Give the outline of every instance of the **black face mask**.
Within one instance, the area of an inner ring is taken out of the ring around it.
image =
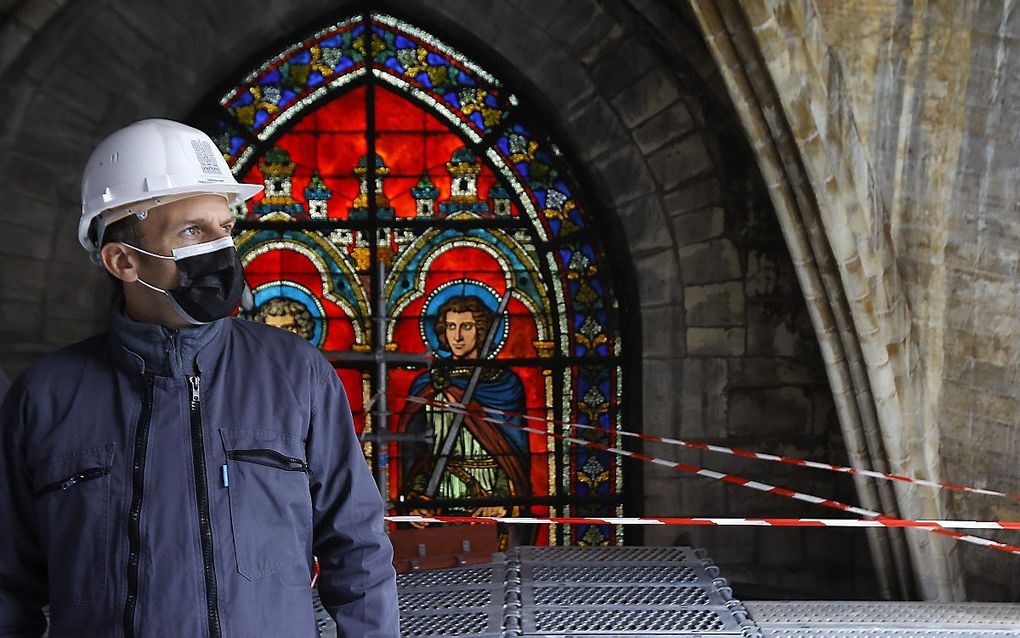
[[[179,280],[177,286],[168,291],[149,284],[139,278],[139,282],[151,289],[164,294],[170,304],[179,315],[193,325],[201,325],[230,315],[238,307],[244,288],[243,268],[231,237],[224,237],[216,240],[172,250],[172,256],[155,254],[128,244],[124,244],[141,253],[154,257],[176,261],[179,273]]]

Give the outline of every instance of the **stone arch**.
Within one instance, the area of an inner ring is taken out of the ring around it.
[[[888,216],[869,155],[860,138],[846,84],[813,2],[781,7],[769,2],[692,1],[698,23],[721,72],[747,135],[756,141],[754,150],[789,245],[825,356],[827,372],[840,413],[841,426],[856,466],[937,480],[940,474],[939,433],[923,410],[923,369],[919,374],[917,337],[912,330],[911,311],[889,231]],[[913,533],[888,535],[886,544],[872,536],[872,549],[896,563],[899,596],[919,595],[929,599],[962,599],[958,559],[946,539]],[[945,517],[945,507],[932,493],[897,487],[861,485],[858,490],[865,502],[890,515],[911,518]],[[794,37],[800,46],[787,46]]]

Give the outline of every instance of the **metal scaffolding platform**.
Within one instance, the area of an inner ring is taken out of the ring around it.
[[[1020,636],[1020,604],[994,603],[960,603],[829,601],[759,601],[745,603],[751,615],[758,624],[766,638],[869,638],[887,636],[891,638],[999,638],[1005,636]]]
[[[398,575],[402,636],[420,638],[447,636],[509,638],[582,636],[587,637],[693,637],[738,636],[742,638],[985,638],[1020,637],[1020,604],[829,601],[773,601],[740,602],[704,550],[687,547],[520,547],[493,555],[492,563]],[[318,604],[322,636],[336,637],[335,626]]]
[[[418,638],[456,636],[509,638],[539,636],[715,637],[722,636],[753,638],[761,636],[742,604],[733,598],[732,591],[704,551],[688,547],[623,547],[601,548],[557,547],[520,547],[494,555],[490,564],[403,574],[398,575],[402,636]],[[335,629],[325,622],[323,635],[335,635]]]

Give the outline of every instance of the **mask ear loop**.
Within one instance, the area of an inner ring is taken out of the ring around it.
[[[139,277],[135,280],[149,289],[162,294],[177,314],[193,325],[203,325],[207,323],[196,319],[184,310],[168,291],[150,284]],[[166,259],[173,259],[173,258],[155,254],[142,250],[136,248],[128,244],[124,244],[146,254]]]
[[[167,295],[168,291],[165,290],[152,285],[146,282],[139,277],[135,280],[139,283],[154,291]]]
[[[128,247],[136,251],[146,255],[162,259],[169,260],[176,260],[175,257],[171,256],[162,255],[150,252],[139,248],[125,242],[119,242]]]
[[[156,254],[137,247],[125,242],[119,242],[134,250],[143,254],[162,259],[174,260],[174,258],[163,255]],[[146,282],[139,277],[137,281],[148,288],[152,290],[168,296],[168,291],[165,290],[152,285]]]

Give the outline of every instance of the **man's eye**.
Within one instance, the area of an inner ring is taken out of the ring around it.
[[[194,236],[198,234],[199,230],[195,225],[191,227],[186,227],[181,233],[187,236]]]

